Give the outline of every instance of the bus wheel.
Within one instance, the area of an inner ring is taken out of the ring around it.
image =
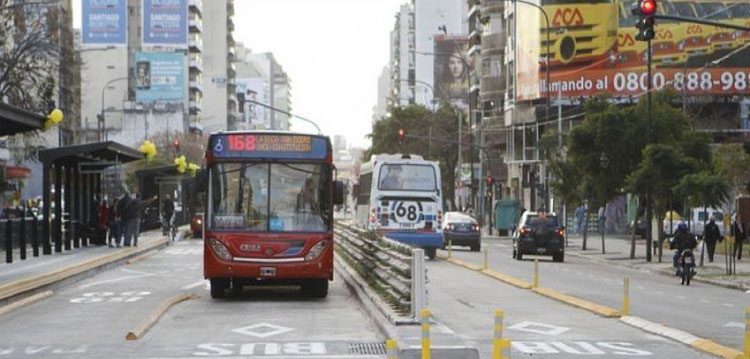
[[[226,289],[228,289],[229,285],[229,280],[222,278],[211,278],[210,281],[210,291],[211,297],[215,299],[218,298],[224,298]]]
[[[436,248],[427,248],[426,250],[425,248],[425,253],[428,257],[430,260],[434,260],[436,256]]]
[[[302,283],[301,289],[303,294],[308,297],[313,298],[324,298],[327,296],[329,284],[327,279],[314,279],[312,280],[308,280]]]

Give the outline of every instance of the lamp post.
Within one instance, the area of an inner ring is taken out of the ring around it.
[[[433,111],[435,108],[434,109],[435,99],[435,91],[433,86],[426,82],[418,80],[414,80],[413,82],[417,84],[420,84],[430,89],[433,98],[432,103],[433,101]],[[407,83],[411,82],[410,80],[406,79],[399,79],[400,82],[407,82]]]
[[[107,88],[113,83],[121,81],[128,80],[128,77],[119,77],[121,78],[116,78],[108,81],[102,88],[101,93],[101,112],[97,117],[98,137],[99,143],[106,139],[106,130],[104,120],[104,114],[105,110],[104,101],[104,93]]]

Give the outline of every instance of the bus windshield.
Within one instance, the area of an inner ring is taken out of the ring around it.
[[[330,168],[322,164],[255,163],[218,163],[213,166],[211,173],[211,217],[208,223],[213,230],[268,232],[322,232],[332,229],[332,218],[329,218],[330,179]]]
[[[387,191],[433,191],[437,190],[436,172],[432,166],[426,165],[404,164],[386,164],[381,166],[377,189]]]

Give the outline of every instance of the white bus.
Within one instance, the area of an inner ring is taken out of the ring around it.
[[[441,226],[443,212],[442,205],[440,168],[437,162],[424,160],[420,155],[384,155],[372,155],[371,160],[361,166],[356,202],[356,221],[358,226],[384,234],[389,238],[417,247],[423,248],[430,259],[435,257],[436,249],[442,247],[443,239]]]

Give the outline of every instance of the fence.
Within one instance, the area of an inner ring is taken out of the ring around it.
[[[344,222],[337,222],[335,227],[336,241],[335,251],[359,276],[377,295],[389,305],[391,310],[401,317],[408,317],[416,321],[421,309],[426,306],[426,273],[423,250],[414,248],[373,233],[359,229]]]
[[[5,259],[6,263],[12,263],[16,254],[21,261],[27,259],[30,251],[32,257],[37,257],[41,254],[51,254],[53,250],[53,245],[57,246],[58,240],[60,249],[54,248],[58,252],[62,251],[63,245],[65,250],[69,250],[73,247],[87,246],[94,235],[86,228],[81,228],[76,221],[63,220],[61,224],[57,221],[53,220],[53,225],[59,225],[63,226],[63,230],[61,234],[61,238],[56,238],[53,243],[47,238],[43,238],[43,221],[36,216],[29,216],[25,217],[8,219],[0,219],[0,238],[2,238],[2,246],[0,250],[5,252]]]

